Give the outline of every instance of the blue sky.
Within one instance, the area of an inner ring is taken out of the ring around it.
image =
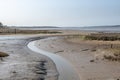
[[[0,21],[7,25],[11,25],[24,26],[22,25],[29,26],[50,26],[59,26],[72,27],[76,26],[77,27],[84,26],[103,25],[116,25],[120,24],[120,0],[0,0]]]

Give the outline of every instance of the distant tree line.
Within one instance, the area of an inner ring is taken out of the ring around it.
[[[0,21],[0,27],[3,27],[3,25]]]
[[[2,22],[0,22],[0,28],[2,28],[6,27],[5,24],[4,26]]]

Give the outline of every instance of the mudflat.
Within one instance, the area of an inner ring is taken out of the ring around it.
[[[37,53],[31,51],[27,46],[27,45],[31,40],[32,39],[34,40],[34,38],[23,38],[19,38],[19,36],[18,34],[17,38],[6,39],[7,37],[7,35],[5,39],[2,37],[0,40],[0,51],[6,53],[10,55],[4,58],[3,57],[1,61],[0,59],[0,80],[57,80],[58,76],[58,72],[57,72],[55,64],[53,63],[51,59],[47,57]]]

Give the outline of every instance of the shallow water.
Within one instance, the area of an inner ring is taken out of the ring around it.
[[[29,28],[25,27],[27,28],[22,27],[24,28],[20,28],[18,29],[27,30],[80,30],[87,31],[91,31],[95,32],[93,31],[102,32],[100,31],[105,32],[120,32],[120,26],[115,27],[117,26],[91,26],[89,27],[65,27],[51,28],[43,28],[45,27],[41,28],[37,27],[38,28],[34,27],[27,27]]]
[[[44,55],[47,56],[53,60],[53,61],[56,65],[57,69],[59,73],[59,80],[80,80],[78,75],[71,64],[66,60],[60,56],[57,55],[46,51],[40,49],[35,46],[35,42],[37,41],[33,41],[28,44],[28,48],[29,48],[33,51]]]

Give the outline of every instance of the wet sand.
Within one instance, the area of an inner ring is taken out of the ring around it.
[[[104,42],[99,41],[101,42],[91,41],[93,42],[89,41],[85,41],[74,38],[69,39],[61,37],[51,37],[53,38],[48,38],[40,40],[36,42],[36,46],[40,48],[41,49],[48,51],[61,56],[68,60],[74,67],[74,68],[79,75],[80,79],[81,80],[119,80],[120,78],[120,62],[109,61],[100,59],[96,59],[96,55],[97,56],[103,52],[102,50],[99,50],[99,46],[97,49],[96,44],[98,43],[100,44]]]
[[[29,41],[36,39],[34,38],[19,38],[19,36],[17,36],[18,38],[5,39],[1,38],[0,41],[0,51],[3,52],[4,52],[10,55],[11,56],[9,56],[5,58],[4,57],[2,62],[0,59],[0,80],[57,80],[58,76],[58,71],[57,73],[56,67],[52,60],[49,58],[40,54],[38,54],[34,52],[33,52],[29,49],[28,49],[27,45]]]

